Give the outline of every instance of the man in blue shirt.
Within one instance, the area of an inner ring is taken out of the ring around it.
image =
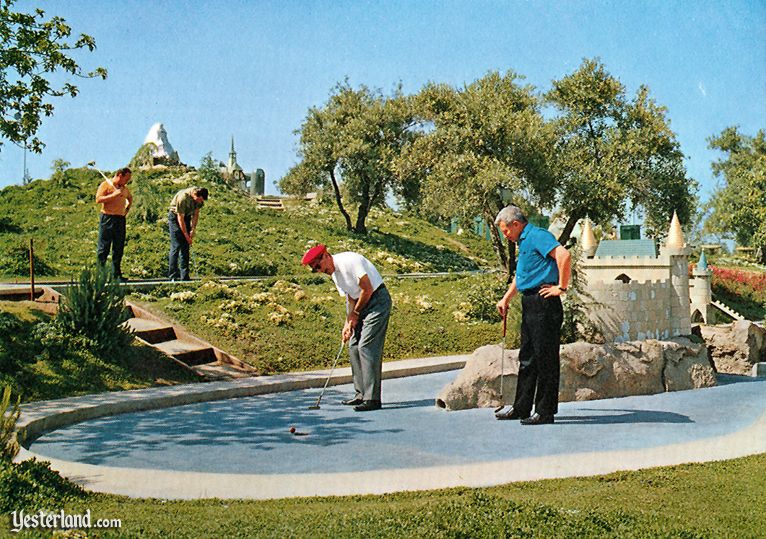
[[[518,244],[516,273],[507,291],[496,306],[502,317],[506,316],[510,300],[517,292],[522,294],[521,346],[519,352],[519,369],[516,393],[513,406],[510,410],[498,412],[495,417],[500,420],[520,419],[523,425],[552,424],[558,409],[558,397],[560,362],[559,356],[560,336],[563,314],[560,296],[566,292],[571,273],[571,261],[569,252],[548,231],[530,224],[519,207],[507,206],[497,214],[495,223],[506,238]],[[534,401],[535,414],[531,415]]]

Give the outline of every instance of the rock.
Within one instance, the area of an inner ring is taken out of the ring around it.
[[[677,337],[667,341],[650,340],[625,342],[617,344],[596,344],[580,342],[563,345],[560,352],[561,361],[559,401],[590,400],[637,395],[642,395],[712,386],[716,384],[715,375],[704,344],[695,343],[686,338]],[[494,407],[500,405],[500,345],[487,345],[476,350],[453,382],[447,385],[437,396],[436,405],[451,410],[481,407]],[[518,372],[518,350],[506,350],[503,402],[510,405],[514,399]]]
[[[711,326],[703,326],[701,330],[703,337],[708,345],[716,370],[723,373],[746,375],[750,374],[754,364],[766,360],[766,330],[747,320],[740,320],[727,325]]]
[[[162,123],[155,123],[150,129],[145,138],[144,144],[150,143],[154,145],[155,149],[151,152],[155,165],[176,165],[180,164],[180,160],[178,154],[174,149],[168,140],[167,133]]]

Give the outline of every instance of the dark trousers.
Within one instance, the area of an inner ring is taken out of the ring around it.
[[[534,401],[535,412],[541,415],[551,416],[558,412],[558,396],[560,372],[560,362],[559,353],[561,328],[563,320],[563,309],[560,297],[544,298],[536,292],[522,297],[521,347],[519,353],[519,369],[514,409],[523,415],[530,415]]]
[[[170,239],[170,245],[168,275],[168,279],[190,280],[189,271],[190,247],[178,223],[176,214],[169,211],[168,218],[168,224]],[[191,215],[184,215],[187,233],[191,227]]]
[[[100,214],[99,231],[97,249],[97,254],[98,260],[101,265],[105,265],[110,251],[112,251],[112,263],[113,273],[115,277],[122,277],[121,266],[126,238],[126,218],[123,216]]]

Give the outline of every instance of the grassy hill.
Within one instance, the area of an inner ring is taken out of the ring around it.
[[[168,251],[167,206],[175,191],[193,185],[207,186],[212,194],[201,214],[199,229],[192,252],[192,273],[203,276],[254,275],[287,275],[304,273],[299,263],[301,254],[315,242],[324,242],[332,251],[353,250],[366,254],[383,272],[446,271],[470,270],[495,265],[491,244],[471,234],[457,235],[449,234],[427,222],[388,210],[374,210],[368,219],[369,234],[365,236],[348,233],[334,203],[313,205],[307,202],[292,201],[285,212],[258,209],[254,200],[240,191],[224,185],[206,183],[197,172],[171,168],[135,173],[129,187],[134,195],[135,207],[128,216],[128,236],[122,271],[131,279],[165,277]],[[50,180],[37,180],[26,186],[10,186],[0,191],[0,277],[28,275],[26,247],[30,238],[34,239],[38,274],[68,278],[95,258],[99,208],[94,202],[95,192],[101,179],[97,172],[86,169],[70,169]]]

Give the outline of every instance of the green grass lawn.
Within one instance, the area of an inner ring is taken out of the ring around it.
[[[51,316],[36,309],[31,302],[0,301],[0,386],[11,385],[15,395],[21,395],[23,402],[52,399],[108,391],[125,390],[160,385],[195,382],[198,378],[169,360],[166,356],[149,347],[136,343],[109,356],[102,356],[85,349],[58,343],[47,334]]]
[[[202,211],[192,253],[192,273],[207,276],[248,275],[289,275],[302,273],[300,258],[307,248],[318,242],[326,243],[332,251],[354,250],[367,256],[381,271],[393,273],[472,270],[497,265],[491,244],[470,233],[461,235],[449,234],[425,221],[388,210],[373,209],[367,221],[369,235],[357,235],[347,232],[341,215],[333,202],[316,205],[291,200],[285,212],[258,209],[254,200],[241,191],[225,185],[204,183],[196,173],[175,168],[135,173],[130,185],[136,205],[127,218],[127,241],[122,271],[131,279],[166,277],[169,242],[167,234],[167,207],[175,191],[191,185],[207,186],[211,196]],[[37,180],[26,186],[9,186],[0,191],[0,276],[7,280],[28,275],[27,247],[30,239],[34,239],[38,273],[41,277],[54,276],[68,279],[95,259],[99,209],[93,200],[101,177],[92,170],[70,168],[66,187],[49,180]]]
[[[336,354],[345,315],[345,304],[328,277],[308,274],[291,280],[277,279],[240,284],[207,281],[180,292],[170,285],[157,287],[150,294],[135,296],[139,302],[175,320],[193,333],[254,366],[263,374],[328,367]],[[505,288],[504,279],[498,274],[485,275],[456,275],[433,278],[387,278],[386,283],[394,301],[384,353],[384,360],[471,352],[480,346],[499,342],[501,338],[500,318],[494,309]],[[509,316],[508,347],[518,347],[519,308],[517,304]]]
[[[68,512],[77,513],[90,509],[94,518],[120,518],[123,528],[114,532],[93,530],[91,537],[385,537],[464,538],[485,537],[613,537],[617,538],[652,537],[704,538],[711,537],[764,537],[766,533],[766,473],[766,454],[736,460],[659,468],[634,472],[621,472],[603,476],[520,483],[481,489],[462,488],[390,495],[255,501],[208,500],[180,501],[133,499],[108,495],[89,495],[67,507]]]

